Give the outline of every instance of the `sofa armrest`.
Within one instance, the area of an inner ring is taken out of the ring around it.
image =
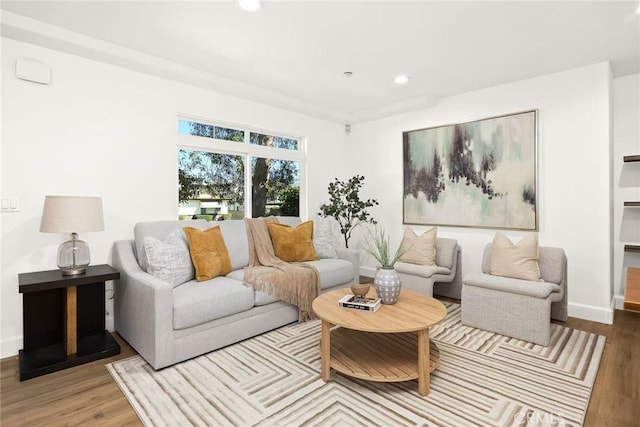
[[[360,274],[359,267],[359,251],[357,250],[346,248],[336,248],[336,253],[338,258],[343,260],[350,261],[353,265],[353,283],[359,283],[360,279],[359,278]]]
[[[464,276],[463,281],[464,286],[472,286],[504,292],[534,297],[544,299],[553,293],[558,293],[559,295],[562,290],[559,285],[548,282],[538,282],[492,275],[481,273],[469,273]]]
[[[116,241],[113,248],[113,266],[120,271],[120,279],[115,281],[114,306],[114,321],[116,331],[144,358],[156,369],[172,364],[175,357],[172,320],[173,316],[173,286],[143,271],[140,267],[134,255],[133,241]]]

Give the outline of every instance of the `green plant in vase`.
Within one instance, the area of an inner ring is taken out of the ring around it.
[[[401,288],[400,278],[394,268],[395,263],[411,248],[399,246],[392,257],[388,237],[384,229],[376,227],[374,232],[369,231],[369,239],[365,240],[364,250],[374,258],[380,265],[374,278],[374,283],[378,296],[383,304],[395,304],[399,296]]]

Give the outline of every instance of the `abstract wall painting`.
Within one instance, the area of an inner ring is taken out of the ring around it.
[[[404,175],[403,224],[415,224],[526,230],[537,230],[537,179],[536,175],[537,139],[537,109],[469,122],[403,132],[403,163]]]

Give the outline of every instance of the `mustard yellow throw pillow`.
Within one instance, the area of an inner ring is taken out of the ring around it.
[[[275,256],[286,262],[291,262],[310,261],[318,259],[316,255],[312,240],[313,234],[313,221],[306,221],[295,228],[281,223],[271,222],[268,225],[274,250]]]
[[[433,227],[421,235],[419,237],[410,227],[406,227],[401,244],[401,250],[406,252],[399,258],[399,261],[409,263],[421,265],[431,266],[435,265],[436,251],[437,228]]]
[[[525,237],[516,244],[513,244],[503,233],[496,233],[493,241],[491,257],[490,273],[494,275],[514,278],[535,281],[541,281],[540,271],[538,261],[539,254],[538,247],[538,237],[537,233],[531,233]]]
[[[223,276],[231,272],[231,262],[219,225],[203,231],[192,227],[184,227],[183,229],[189,241],[189,250],[195,269],[197,281],[203,281],[211,279],[218,276]]]

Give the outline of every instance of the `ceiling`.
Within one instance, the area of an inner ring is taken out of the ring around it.
[[[609,60],[613,76],[617,77],[640,72],[640,15],[636,13],[639,1],[561,2],[469,1],[288,1],[264,0],[264,7],[256,12],[243,11],[232,1],[16,1],[2,0],[2,36],[62,50],[309,114],[343,123],[352,123],[436,104],[443,97]],[[396,86],[392,80],[397,73],[409,74],[409,84]],[[346,70],[354,74],[350,77],[343,76]]]

